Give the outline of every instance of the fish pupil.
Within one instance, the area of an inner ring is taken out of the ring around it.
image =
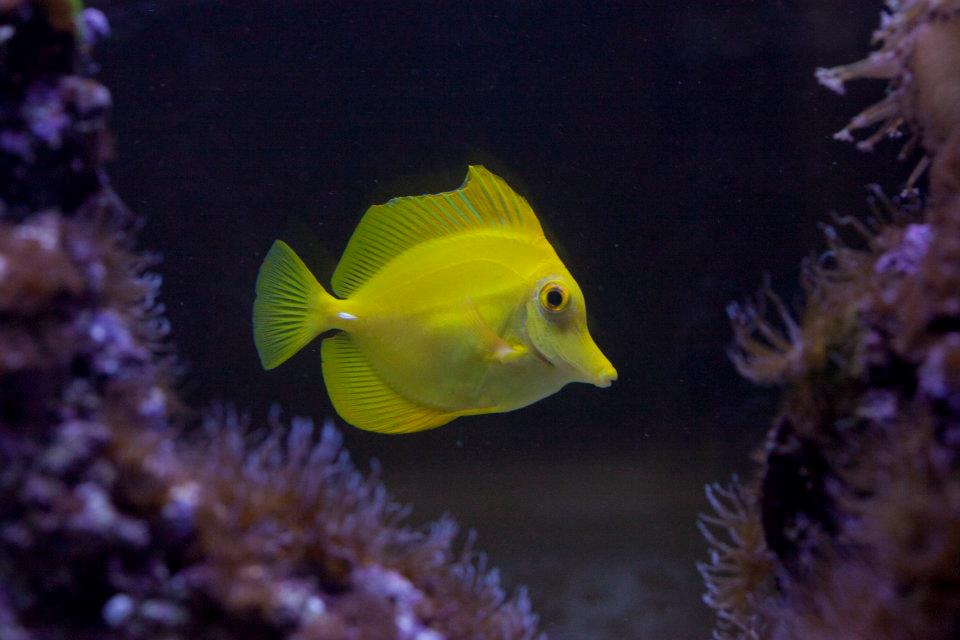
[[[549,306],[553,308],[559,308],[563,303],[563,296],[562,292],[558,289],[551,289],[547,294],[546,299]]]

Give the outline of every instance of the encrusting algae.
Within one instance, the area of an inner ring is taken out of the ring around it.
[[[104,165],[113,147],[106,119],[111,106],[110,93],[90,76],[93,29],[64,29],[64,13],[47,13],[46,7],[77,8],[77,3],[25,1],[0,3],[0,336],[0,640],[290,640],[443,639],[531,640],[540,636],[524,590],[508,595],[471,542],[457,546],[458,528],[448,517],[422,529],[404,524],[409,509],[392,501],[374,471],[366,478],[354,468],[335,429],[300,419],[286,427],[275,414],[259,432],[228,410],[208,412],[201,425],[191,421],[173,385],[175,364],[159,297],[159,278],[146,271],[152,262],[134,249],[140,219],[128,211],[110,187]],[[74,18],[105,27],[103,15],[88,9]]]
[[[846,219],[825,228],[828,251],[804,267],[805,308],[797,319],[768,291],[760,295],[773,301],[781,319],[772,323],[756,306],[731,306],[735,337],[733,359],[739,371],[753,382],[784,387],[783,404],[757,457],[762,467],[746,485],[707,489],[717,515],[703,516],[704,532],[712,548],[710,559],[700,567],[708,588],[705,600],[718,613],[714,638],[752,640],[870,639],[875,640],[949,640],[960,634],[960,91],[960,2],[892,2],[876,36],[882,47],[863,62],[818,72],[818,77],[837,90],[852,78],[879,77],[892,81],[887,99],[854,119],[840,135],[881,121],[879,133],[861,146],[869,149],[879,138],[905,126],[927,154],[931,169],[929,193],[922,200],[913,191],[891,204],[875,189],[872,216],[864,220]]]
[[[332,289],[339,299],[328,294],[287,244],[275,241],[258,274],[253,315],[255,343],[265,369],[275,368],[320,334],[336,329],[322,344],[322,373],[334,407],[345,420],[360,428],[387,433],[404,433],[438,427],[460,416],[509,411],[534,403],[573,381],[608,387],[618,374],[588,332],[584,295],[547,240],[531,206],[498,177],[480,166],[472,166],[461,189],[440,194],[397,198],[368,210],[356,229],[333,276]]]

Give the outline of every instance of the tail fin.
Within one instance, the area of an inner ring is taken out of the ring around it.
[[[256,298],[253,308],[254,341],[263,367],[268,370],[279,366],[321,333],[331,328],[329,321],[332,306],[335,301],[316,280],[303,262],[286,243],[277,239],[271,247],[260,268],[256,283]]]

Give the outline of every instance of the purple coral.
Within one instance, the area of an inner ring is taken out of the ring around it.
[[[947,95],[956,84],[955,41],[945,42],[936,33],[956,31],[960,4],[918,1],[887,3],[892,11],[877,34],[884,47],[862,63],[820,72],[821,80],[838,90],[847,79],[879,75],[893,79],[895,88],[881,104],[854,120],[850,129],[885,119],[881,134],[909,124],[932,158],[931,192],[923,208],[916,201],[881,207],[893,214],[867,223],[846,220],[856,237],[845,243],[842,232],[827,226],[828,259],[812,263],[805,270],[806,307],[796,323],[781,311],[789,340],[752,308],[734,307],[735,364],[752,381],[784,386],[783,404],[758,455],[762,466],[746,488],[709,489],[716,516],[706,516],[704,533],[712,548],[710,561],[700,567],[708,588],[706,602],[718,612],[716,637],[746,639],[947,639],[960,633],[960,297],[960,128],[941,116],[940,103],[922,95],[930,78],[945,78]],[[907,77],[908,67],[922,59],[922,74]],[[915,46],[924,49],[921,57],[907,55]]]

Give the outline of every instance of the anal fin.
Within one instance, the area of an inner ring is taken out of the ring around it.
[[[419,405],[400,396],[384,382],[348,334],[340,333],[322,341],[322,370],[328,393],[338,414],[349,423],[361,429],[383,433],[408,433],[439,427],[465,412],[447,412]]]

